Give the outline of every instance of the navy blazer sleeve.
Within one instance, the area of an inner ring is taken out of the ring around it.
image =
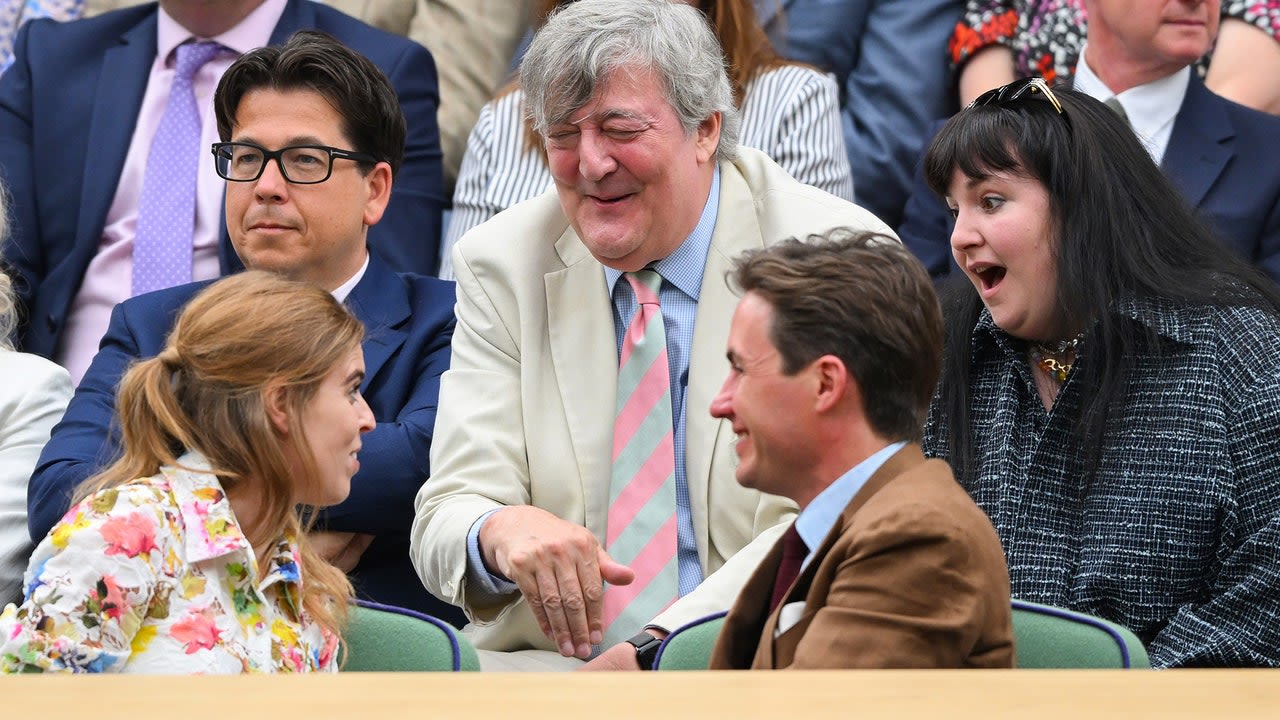
[[[69,508],[71,494],[78,485],[114,459],[119,445],[118,431],[114,424],[115,389],[129,364],[138,357],[149,356],[157,352],[177,312],[191,294],[190,286],[182,286],[180,295],[171,290],[161,291],[163,297],[172,299],[162,310],[161,320],[151,313],[133,313],[133,309],[147,307],[129,300],[114,308],[99,349],[76,391],[61,421],[54,428],[28,485],[28,528],[34,543],[42,540]]]
[[[398,95],[407,124],[404,161],[394,179],[392,196],[381,221],[369,229],[369,244],[396,271],[435,276],[438,268],[443,209],[446,203],[443,180],[442,155],[437,117],[439,98],[435,63],[429,52],[417,43],[406,41],[404,50],[393,67],[384,69]]]

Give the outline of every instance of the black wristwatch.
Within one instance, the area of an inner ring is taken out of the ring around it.
[[[655,670],[654,666],[658,653],[663,641],[647,632],[643,631],[626,641],[635,648],[637,661],[641,670]]]

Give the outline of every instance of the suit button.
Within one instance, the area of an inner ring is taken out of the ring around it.
[[[57,317],[53,314],[49,314],[47,317],[47,323],[49,331],[56,331],[58,328],[58,321]]]

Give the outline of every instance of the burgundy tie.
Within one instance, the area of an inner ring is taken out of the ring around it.
[[[788,590],[798,577],[804,560],[808,553],[808,548],[796,529],[793,523],[782,536],[782,555],[774,585],[770,607],[771,614],[785,597]]]

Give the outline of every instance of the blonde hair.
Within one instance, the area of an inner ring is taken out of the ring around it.
[[[2,267],[0,267],[0,350],[13,350],[11,334],[16,326],[16,307],[11,280]]]
[[[309,545],[294,499],[294,488],[317,475],[313,453],[300,420],[304,408],[333,367],[361,343],[365,329],[328,291],[259,271],[247,271],[216,282],[197,295],[182,312],[159,355],[132,364],[119,384],[116,407],[123,449],[119,459],[78,488],[77,498],[159,472],[162,465],[174,465],[184,449],[198,450],[205,455],[226,492],[246,482],[259,494],[257,522],[243,529],[253,547],[274,542],[286,533],[296,534],[301,553],[302,605],[315,621],[340,637],[353,588],[343,572],[320,557]],[[294,477],[265,408],[267,386],[283,386],[288,425],[303,466],[303,478]]]
[[[6,274],[4,264],[0,261],[0,350],[10,350],[14,349],[12,334],[17,324],[17,309],[12,279]],[[8,194],[4,187],[0,184],[0,249],[6,244],[8,239],[9,219],[8,207],[9,209]]]

